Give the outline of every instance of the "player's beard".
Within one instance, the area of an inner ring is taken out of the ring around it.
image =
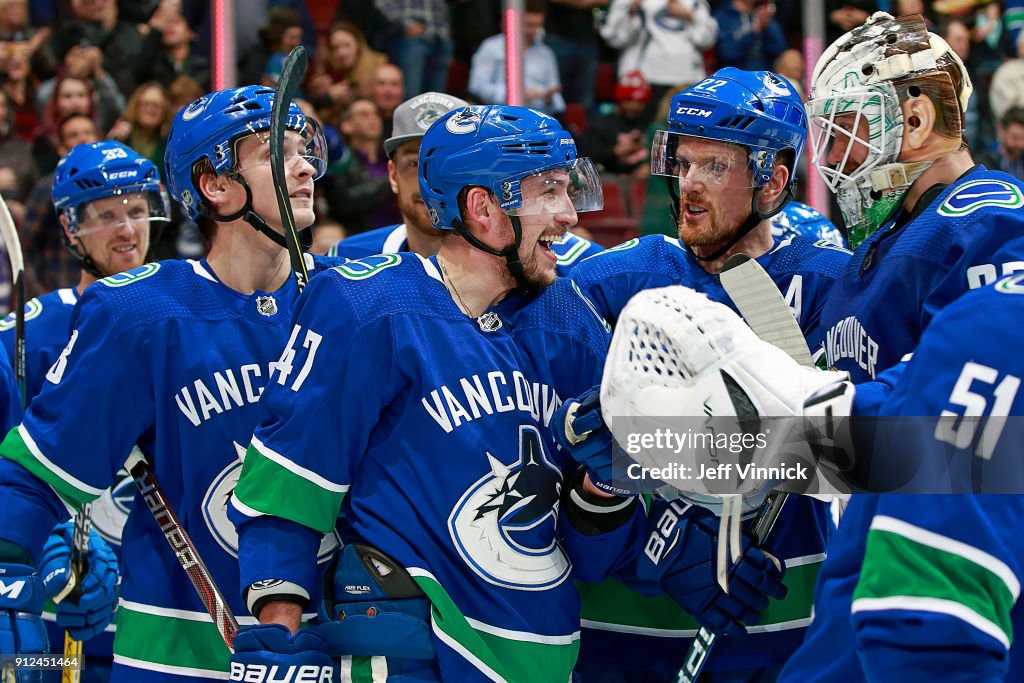
[[[406,221],[406,226],[430,237],[439,237],[448,234],[448,231],[440,230],[431,225],[428,214],[419,194],[415,193],[411,196],[406,196],[400,193],[398,197],[398,202],[400,213]]]
[[[679,238],[685,244],[691,247],[704,247],[713,246],[724,243],[731,239],[739,229],[740,221],[730,221],[725,215],[726,201],[714,202],[708,202],[706,198],[694,198],[683,195],[680,200],[679,218],[677,224]],[[692,223],[686,218],[685,204],[693,204],[708,210],[699,221]]]

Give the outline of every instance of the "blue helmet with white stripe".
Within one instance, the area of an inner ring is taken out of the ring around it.
[[[667,119],[669,130],[656,133],[652,154],[652,173],[659,175],[678,175],[678,168],[673,159],[677,136],[681,135],[740,145],[749,150],[748,160],[752,174],[751,186],[762,187],[770,180],[778,154],[784,150],[792,150],[794,162],[801,156],[807,137],[807,117],[803,102],[793,86],[784,78],[768,71],[747,71],[727,66],[673,97]],[[791,191],[795,184],[796,174],[791,173],[788,185]]]

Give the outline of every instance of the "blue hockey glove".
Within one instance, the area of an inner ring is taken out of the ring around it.
[[[230,681],[332,681],[334,674],[334,666],[326,651],[326,643],[318,633],[309,629],[301,629],[293,636],[287,627],[279,624],[258,624],[240,628],[233,639],[234,654],[230,658]]]
[[[58,625],[68,631],[73,638],[84,641],[103,631],[112,621],[117,608],[119,579],[117,558],[108,544],[94,531],[90,532],[86,576],[80,581],[81,592],[77,599],[66,597],[70,590],[73,522],[65,522],[55,527],[44,546],[39,565],[46,593],[57,605],[56,617]]]
[[[729,593],[723,591],[716,579],[718,517],[702,508],[673,501],[655,500],[649,515],[649,535],[633,569],[636,575],[622,576],[624,581],[639,592],[652,594],[663,591],[682,606],[703,626],[720,635],[743,633],[743,625],[757,624],[770,598],[783,599],[788,589],[782,583],[785,568],[772,556],[753,546],[748,535],[742,538],[742,556],[730,568],[728,574]]]
[[[0,652],[16,654],[43,654],[49,651],[47,635],[41,614],[45,598],[42,580],[32,567],[25,563],[29,561],[28,553],[19,546],[0,540],[0,556],[9,561],[0,563]],[[42,671],[22,669],[13,671],[17,683],[42,681]],[[10,562],[15,558],[19,559],[15,562]]]
[[[579,397],[566,400],[554,413],[551,424],[552,432],[558,446],[586,468],[594,485],[611,493],[619,493],[607,483],[613,480],[612,455],[612,435],[602,418],[600,400],[600,385],[596,385]]]

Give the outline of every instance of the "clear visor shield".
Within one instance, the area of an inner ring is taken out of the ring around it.
[[[676,177],[683,181],[728,187],[755,187],[754,177],[750,169],[750,152],[740,145],[663,130],[659,130],[655,134],[652,145],[651,170],[652,175]]]
[[[602,210],[604,205],[602,187],[599,174],[589,158],[577,158],[571,165],[541,170],[519,179],[501,182],[502,193],[513,192],[517,184],[521,198],[518,206],[502,207],[509,215],[521,216],[578,213]]]
[[[878,165],[895,161],[898,154],[902,133],[901,117],[895,99],[872,88],[850,89],[839,95],[809,100],[806,105],[811,123],[810,141],[814,166],[833,193],[844,187],[852,187]]]
[[[291,173],[296,172],[298,167],[309,166],[314,180],[320,179],[326,172],[328,161],[328,153],[326,140],[319,123],[307,117],[304,132],[289,130],[285,131],[283,148],[285,171]],[[257,150],[244,166],[237,168],[236,172],[241,173],[256,167],[270,164],[270,134],[268,129],[253,134],[259,143]]]
[[[71,217],[69,231],[75,238],[107,231],[118,230],[128,227],[140,230],[155,222],[170,222],[170,204],[167,193],[161,185],[159,190],[152,189],[152,183],[121,187],[115,195],[92,201],[79,207],[75,215]]]

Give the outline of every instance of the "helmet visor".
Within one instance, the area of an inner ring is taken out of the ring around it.
[[[651,173],[655,175],[674,177],[691,182],[726,187],[752,187],[756,184],[750,168],[750,152],[741,145],[678,133],[673,131],[660,130],[655,133],[652,145],[651,162]]]
[[[585,157],[576,159],[569,164],[540,170],[518,179],[502,181],[500,185],[503,193],[513,191],[517,184],[522,198],[518,206],[504,209],[510,215],[524,216],[590,212],[603,209],[603,194],[600,176],[591,160]]]
[[[290,130],[285,131],[283,148],[284,154],[284,164],[286,171],[292,171],[295,166],[306,164],[312,167],[313,180],[318,180],[325,174],[328,162],[328,152],[326,140],[323,132],[317,121],[307,117],[303,132]],[[260,145],[243,166],[236,169],[239,174],[257,167],[270,164],[269,130],[262,130],[253,135]]]
[[[68,229],[71,235],[80,237],[110,230],[120,229],[126,225],[140,227],[155,222],[170,222],[170,203],[166,192],[162,186],[154,190],[154,182],[127,186],[118,189],[114,194],[80,205],[69,223]]]

